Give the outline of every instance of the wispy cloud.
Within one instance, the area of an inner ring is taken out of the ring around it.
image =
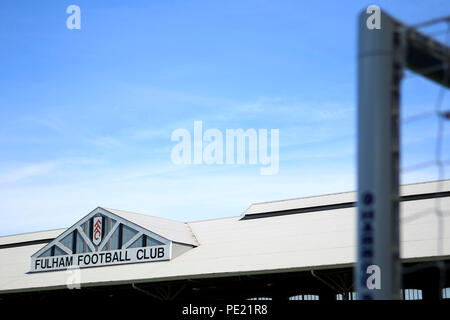
[[[119,147],[123,145],[122,141],[115,137],[107,136],[96,136],[98,137],[90,138],[88,139],[89,143],[93,144],[95,147],[106,148],[112,148]]]
[[[0,184],[13,183],[19,182],[27,179],[33,177],[45,175],[49,174],[56,166],[56,162],[48,162],[44,163],[40,163],[30,164],[4,172],[0,172]]]

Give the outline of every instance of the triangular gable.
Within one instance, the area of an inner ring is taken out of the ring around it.
[[[65,231],[52,241],[31,256],[31,272],[60,270],[72,267],[89,267],[107,265],[164,260],[169,260],[171,256],[172,242],[168,239],[105,209],[98,207]]]

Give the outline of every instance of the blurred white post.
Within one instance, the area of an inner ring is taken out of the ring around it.
[[[357,144],[358,156],[358,184],[357,259],[355,282],[359,299],[399,299],[401,278],[399,255],[399,92],[400,79],[402,70],[401,55],[401,39],[396,31],[397,22],[381,11],[381,29],[369,29],[366,24],[369,15],[364,11],[359,16],[358,55],[358,140]],[[367,283],[372,275],[379,277],[379,288],[368,288]],[[380,270],[379,275],[370,273],[374,270]]]

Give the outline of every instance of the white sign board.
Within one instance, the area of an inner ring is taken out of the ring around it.
[[[171,247],[168,243],[167,245],[154,246],[146,247],[123,249],[107,251],[92,252],[76,254],[45,257],[32,257],[31,262],[31,267],[30,272],[36,272],[60,270],[64,270],[71,267],[80,267],[78,268],[91,267],[125,264],[130,263],[136,263],[156,261],[170,260],[171,256]]]

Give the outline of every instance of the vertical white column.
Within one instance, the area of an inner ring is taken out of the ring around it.
[[[400,299],[400,293],[399,224],[399,103],[398,97],[401,71],[402,66],[398,58],[398,49],[400,42],[395,32],[396,21],[381,11],[381,29],[367,29],[366,20],[370,16],[363,11],[359,17],[358,54],[358,138],[357,147],[358,153],[357,184],[358,188],[357,247],[357,263],[355,275],[355,282],[359,299]],[[380,285],[379,289],[368,289],[367,281],[372,274],[366,272],[371,264],[379,267]]]

